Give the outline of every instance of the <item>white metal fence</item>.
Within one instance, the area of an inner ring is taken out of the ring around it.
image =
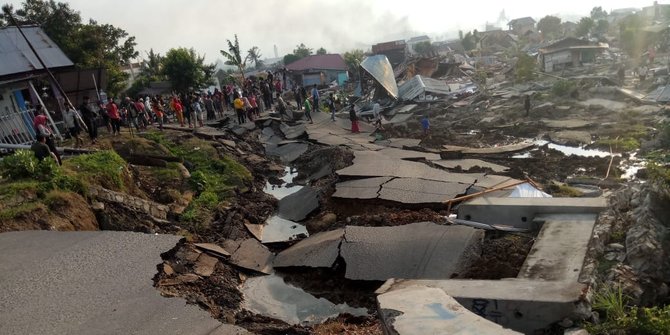
[[[35,131],[32,125],[34,117],[34,110],[24,110],[17,112],[12,111],[7,108],[3,111],[0,110],[0,143],[9,144],[31,144],[35,139]]]

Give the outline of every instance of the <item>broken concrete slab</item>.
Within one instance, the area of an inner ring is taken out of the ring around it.
[[[387,292],[377,297],[382,324],[387,334],[409,335],[418,334],[471,334],[483,335],[487,334],[496,335],[501,334],[505,335],[522,334],[502,327],[497,324],[469,311],[443,290],[436,288],[415,285]]]
[[[376,292],[380,294],[409,287],[421,286],[437,288],[442,290],[472,312],[504,327],[527,334],[532,334],[577,313],[579,303],[583,298],[583,293],[587,286],[576,282],[561,282],[511,279],[505,280],[389,280]],[[435,303],[440,303],[436,298]]]
[[[381,185],[393,179],[392,177],[379,177],[375,178],[368,178],[353,180],[342,182],[336,184],[336,192],[331,196],[337,198],[360,199],[373,199],[378,198]]]
[[[505,176],[493,175],[485,175],[485,176],[478,178],[475,184],[476,187],[480,187],[488,189],[493,188],[502,188],[520,183],[522,181]]]
[[[591,236],[598,214],[546,214],[540,216],[536,216],[534,220],[544,222],[540,231],[519,273],[518,278],[523,279],[531,279],[555,281],[577,282],[581,272]]]
[[[469,184],[473,184],[477,179],[482,177],[484,174],[474,174],[452,173],[442,170],[430,167],[423,163],[391,158],[375,152],[356,152],[356,157],[353,165],[337,171],[337,175],[344,176],[371,177],[381,177],[383,176],[394,177],[415,178],[448,182],[455,182]]]
[[[359,316],[368,315],[366,308],[352,308],[345,304],[335,304],[323,298],[318,298],[297,287],[286,283],[281,277],[273,275],[250,278],[242,285],[241,290],[245,298],[242,304],[243,308],[254,313],[281,320],[289,324],[312,325],[324,322],[328,319],[333,318],[343,313]]]
[[[281,199],[278,204],[278,216],[284,219],[292,221],[302,221],[313,211],[319,207],[318,194],[317,190],[307,185],[296,192]]]
[[[381,145],[385,145],[390,147],[402,149],[405,148],[412,148],[419,147],[421,141],[420,139],[402,138],[390,138],[390,139],[374,142]]]
[[[242,242],[237,250],[232,255],[230,261],[233,264],[243,268],[267,274],[272,273],[272,263],[274,258],[274,254],[268,250],[268,249],[255,239],[247,239]]]
[[[550,128],[567,129],[571,129],[582,128],[587,127],[593,125],[594,122],[581,119],[554,120],[542,119],[541,121],[546,127]]]
[[[273,243],[294,241],[310,236],[305,226],[288,220],[283,219],[277,216],[272,216],[267,220],[265,224],[259,225],[255,224],[245,223],[245,227],[252,233],[256,239],[263,243]]]
[[[291,163],[307,151],[308,145],[304,143],[290,143],[285,145],[273,146],[268,145],[266,148],[266,153],[271,156],[278,156],[282,162],[286,164]]]
[[[457,159],[455,160],[443,160],[433,161],[434,164],[450,169],[455,169],[458,167],[464,171],[467,171],[476,167],[484,168],[493,170],[495,172],[500,173],[508,171],[509,167],[504,166],[492,163],[477,159]]]
[[[384,148],[376,152],[378,155],[382,155],[389,158],[396,159],[413,160],[424,159],[430,161],[436,161],[441,159],[440,155],[435,153],[424,152],[411,150],[407,150],[396,148]],[[362,154],[366,154],[363,152],[361,153],[356,153],[357,157]]]
[[[535,144],[531,142],[523,142],[521,143],[484,148],[479,148],[465,147],[449,145],[444,145],[443,148],[448,152],[460,152],[463,154],[498,154],[511,153],[525,150],[529,148],[534,146]]]
[[[307,238],[299,242],[279,253],[274,260],[274,267],[298,267],[302,266],[309,267],[323,267],[330,268],[335,262],[339,254],[339,247],[344,235],[344,229],[336,229],[336,230],[318,233]]]
[[[356,280],[385,280],[391,278],[404,278],[408,279],[417,278],[449,278],[458,273],[462,273],[475,257],[483,238],[485,231],[463,226],[446,226],[428,222],[421,222],[401,226],[387,227],[368,227],[346,226],[344,241],[341,246],[341,254],[346,264],[346,278]]]
[[[223,248],[215,244],[211,243],[195,243],[194,246],[206,252],[208,252],[218,257],[225,256],[230,256],[230,253]]]
[[[392,116],[393,116],[397,114],[403,114],[411,112],[414,108],[415,108],[419,105],[413,104],[407,104],[409,105],[405,105],[394,108],[385,113],[385,115]]]
[[[470,185],[460,183],[444,182],[435,181],[413,178],[396,178],[382,185],[379,194],[379,198],[385,200],[394,201],[406,204],[438,204],[454,198],[460,195],[464,195]]]
[[[180,298],[165,299],[153,285],[152,279],[156,274],[156,265],[162,263],[161,254],[173,249],[183,237],[179,236],[106,231],[88,232],[23,231],[0,234],[0,297],[1,305],[0,322],[3,334],[85,334],[90,335],[113,334],[184,334],[209,335],[223,325],[203,309]]]
[[[295,139],[301,137],[306,131],[306,127],[302,124],[294,126],[289,126],[283,123],[280,125],[280,129],[284,135],[285,138],[291,140],[291,139]]]
[[[193,268],[195,273],[196,274],[205,277],[211,276],[214,273],[216,264],[218,263],[218,259],[209,255],[203,252],[199,257],[195,264]]]
[[[604,198],[505,198],[479,197],[461,204],[458,209],[458,219],[469,220],[488,224],[503,225],[510,225],[518,228],[533,229],[539,228],[539,223],[533,223],[534,217],[543,214],[551,214],[555,213],[570,214],[597,214],[607,208],[607,200]]]
[[[225,137],[227,136],[226,132],[218,130],[218,129],[212,127],[206,126],[202,127],[195,128],[194,133],[197,136],[205,137],[213,139],[216,138],[221,137]]]

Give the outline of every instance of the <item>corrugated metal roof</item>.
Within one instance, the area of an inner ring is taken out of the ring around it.
[[[19,74],[43,69],[37,58],[30,49],[27,43],[16,27],[5,27],[0,30],[0,77]],[[48,68],[70,67],[74,65],[58,46],[43,32],[41,28],[34,26],[21,28]]]
[[[398,99],[398,88],[393,69],[388,59],[385,55],[376,55],[374,56],[370,56],[363,60],[360,66],[367,72],[394,98]]]
[[[326,54],[324,55],[312,55],[305,57],[287,65],[286,68],[287,70],[296,71],[301,71],[313,69],[320,70],[339,70],[346,71],[347,67],[341,55],[337,54]]]
[[[398,88],[398,92],[401,99],[406,100],[412,100],[424,93],[430,93],[442,95],[447,95],[452,93],[446,82],[426,77],[420,75],[416,75],[411,79],[404,83]]]

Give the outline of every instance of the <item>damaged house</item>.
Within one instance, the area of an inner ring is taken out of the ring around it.
[[[326,54],[324,55],[312,55],[305,57],[287,65],[286,68],[294,81],[304,86],[321,85],[327,85],[335,80],[341,87],[349,78],[347,65],[341,55],[337,54]]]
[[[375,55],[385,55],[391,64],[391,65],[395,66],[405,61],[408,51],[406,42],[403,40],[396,40],[387,42],[379,43],[372,46],[372,53]]]
[[[580,66],[585,63],[591,63],[595,61],[597,55],[610,47],[604,43],[593,43],[589,41],[571,37],[568,37],[540,49],[538,57],[541,71],[550,72],[572,66]]]
[[[530,17],[522,17],[524,18],[519,18],[511,20],[508,24],[509,30],[514,34],[518,36],[522,36],[528,34],[526,33],[535,32],[535,25],[536,21]]]
[[[34,116],[34,106],[41,105],[52,111],[57,109],[57,99],[45,99],[54,97],[54,91],[46,78],[46,72],[22,35],[17,27],[11,27],[0,28],[0,84],[0,143],[7,144],[26,144],[34,141],[35,133],[32,124]],[[52,40],[38,26],[26,26],[21,28],[28,39],[47,67],[54,71],[73,69],[74,64]],[[47,113],[52,127],[59,137],[58,129],[51,115]]]

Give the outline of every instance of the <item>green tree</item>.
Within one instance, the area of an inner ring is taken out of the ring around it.
[[[242,58],[238,38],[235,33],[234,43],[227,39],[228,51],[220,50],[221,54],[226,58],[225,65],[231,65],[236,66],[241,76],[242,82],[246,81],[245,80],[244,72],[245,70],[248,57]]]
[[[550,39],[558,37],[561,30],[561,19],[555,16],[548,15],[539,20],[537,26],[538,30],[542,33],[545,38]]]
[[[293,54],[298,57],[301,58],[308,57],[306,56],[312,55],[313,52],[311,48],[307,48],[302,42],[301,44],[295,47],[297,48],[293,50]]]
[[[197,90],[205,87],[211,85],[215,66],[214,64],[205,64],[204,57],[197,55],[194,49],[181,48],[173,49],[167,52],[163,60],[163,72],[171,82],[174,90],[181,92],[186,92],[191,89]]]
[[[260,50],[257,46],[255,46],[248,50],[247,54],[247,58],[254,63],[256,69],[262,68],[264,64],[263,65],[263,61],[260,59],[262,56]]]
[[[348,69],[349,73],[352,78],[358,79],[359,73],[358,68],[360,64],[364,57],[364,52],[360,49],[355,49],[350,51],[345,52],[343,57]]]
[[[142,62],[139,76],[147,79],[150,81],[158,81],[163,79],[164,75],[162,69],[163,57],[159,53],[155,53],[152,48],[147,54],[147,59]]]
[[[416,53],[422,56],[427,57],[431,56],[434,53],[435,49],[433,45],[428,41],[424,41],[422,42],[416,43],[413,48]]]
[[[465,50],[468,51],[475,49],[477,46],[476,38],[475,37],[471,32],[467,32],[461,41],[462,44]]]
[[[327,54],[327,50],[325,48],[321,47],[316,51],[317,56],[318,55],[323,55]]]
[[[575,33],[577,37],[584,37],[588,36],[595,24],[593,20],[589,17],[582,17],[578,23],[576,28]]]
[[[644,21],[639,14],[634,14],[626,17],[620,21],[619,26],[620,39],[622,48],[633,58],[638,58],[643,50],[646,50],[648,46],[648,42],[645,38],[645,34],[643,34],[641,30],[644,24]]]
[[[601,20],[598,20],[594,28],[593,27],[593,32],[598,35],[602,35],[606,34],[609,30],[609,23],[608,21],[604,19],[599,19]]]
[[[591,18],[595,21],[597,20],[604,19],[608,16],[607,12],[603,10],[601,6],[599,6],[593,8],[590,13],[590,18]]]
[[[290,53],[292,54],[288,54],[283,57],[283,61],[284,65],[287,65],[292,63],[300,59],[300,57],[296,56],[297,55]]]
[[[516,80],[519,82],[523,82],[535,79],[535,73],[537,64],[534,58],[525,53],[519,53],[516,68]]]

